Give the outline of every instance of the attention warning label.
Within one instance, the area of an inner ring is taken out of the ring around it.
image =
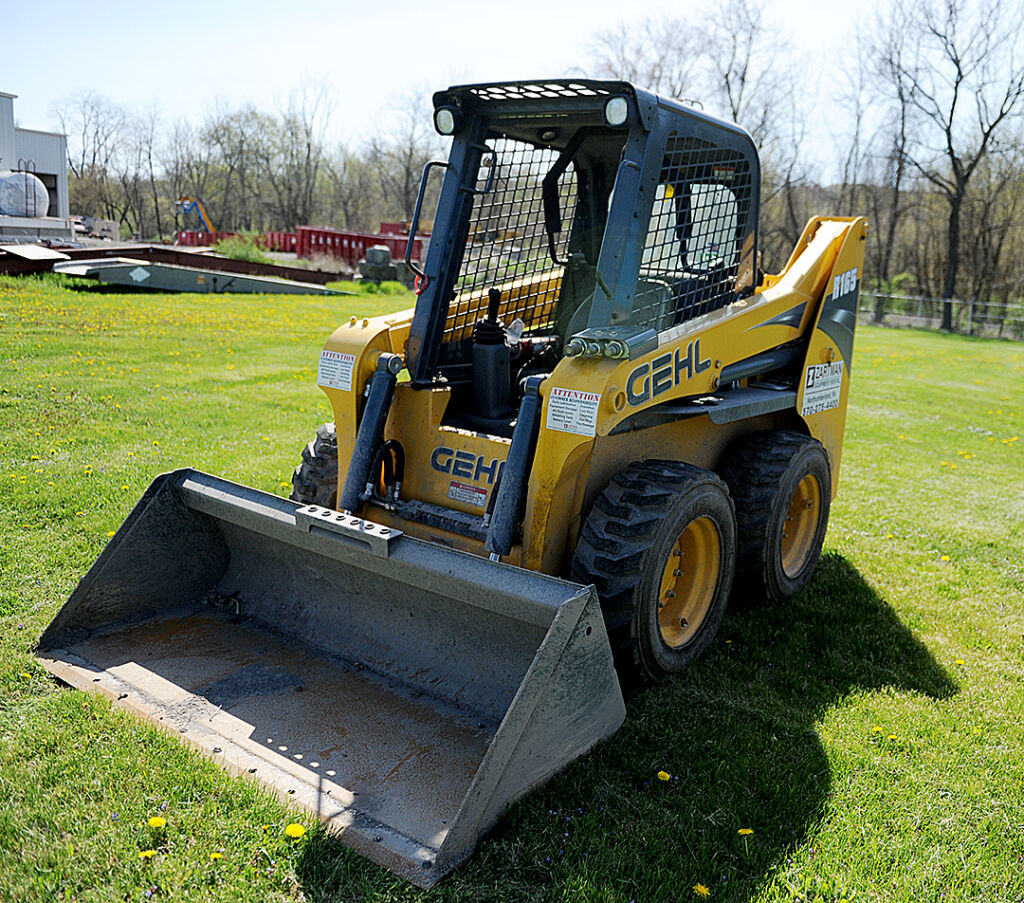
[[[356,359],[354,355],[325,350],[321,354],[319,362],[317,380],[318,385],[351,391],[354,365]]]
[[[839,407],[843,372],[843,361],[837,361],[832,363],[808,366],[806,373],[801,415],[806,416]]]
[[[548,401],[546,428],[566,432],[589,437],[595,437],[598,408],[600,400],[600,394],[555,387],[551,391]]]
[[[487,490],[464,483],[455,481],[449,482],[448,497],[450,499],[481,508],[486,507],[487,497]]]

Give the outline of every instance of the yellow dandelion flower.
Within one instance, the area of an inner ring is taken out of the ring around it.
[[[219,860],[223,858],[223,853],[216,851],[209,854],[211,860]]]
[[[292,839],[297,840],[303,837],[307,830],[302,825],[295,823],[290,823],[285,829],[285,835]]]
[[[949,555],[942,555],[939,560],[943,562],[948,562],[951,560]]]
[[[710,892],[709,888],[702,884],[698,883],[692,887],[694,892],[698,897],[706,898],[710,896]]]
[[[742,836],[748,836],[754,833],[752,829],[748,828],[738,828],[738,834]]]
[[[156,854],[156,850],[152,849],[147,849],[149,850],[140,851],[138,855],[140,859],[147,860],[152,859]]]
[[[30,679],[32,675],[28,672],[22,671],[24,672],[20,672],[20,676],[25,679]]]
[[[106,533],[107,537],[112,537],[115,535],[116,531],[112,530],[111,530]]]
[[[955,660],[955,664],[960,665],[961,665],[965,664],[965,660],[961,658],[959,658]]]
[[[873,732],[876,733],[882,733],[884,729],[880,726],[876,726],[874,727],[873,728]]]
[[[167,823],[165,818],[158,816],[153,816],[148,819],[148,826],[154,829],[161,829],[165,827]]]
[[[889,734],[888,737],[889,740],[895,740],[897,739],[897,735],[893,734]]]
[[[657,773],[657,778],[662,781],[667,781],[671,779],[671,775],[667,772],[662,770]]]

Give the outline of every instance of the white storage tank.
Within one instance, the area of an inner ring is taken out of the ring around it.
[[[30,172],[0,172],[0,215],[37,218],[47,216],[49,205],[49,196],[46,188],[40,179]]]

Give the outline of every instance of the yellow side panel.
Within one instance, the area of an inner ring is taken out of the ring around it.
[[[405,486],[415,487],[411,497],[421,501],[477,515],[483,515],[489,495],[497,481],[508,455],[510,440],[442,426],[441,421],[450,396],[449,389],[415,390],[407,384],[396,386],[395,397],[385,430],[385,438],[393,438],[400,442],[406,454]]]
[[[412,314],[411,310],[396,314],[373,318],[354,318],[334,331],[325,344],[319,359],[317,383],[331,403],[337,435],[339,464],[339,485],[343,482],[351,455],[363,403],[363,392],[376,367],[378,357],[383,352],[404,354]]]

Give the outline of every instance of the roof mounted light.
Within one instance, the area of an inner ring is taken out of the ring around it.
[[[463,124],[463,114],[457,107],[445,106],[437,109],[434,113],[434,122],[436,131],[440,134],[448,136],[453,135],[460,130]]]
[[[629,116],[629,104],[627,98],[623,96],[613,96],[606,101],[604,108],[604,116],[608,125],[614,127],[621,127],[627,123]]]

